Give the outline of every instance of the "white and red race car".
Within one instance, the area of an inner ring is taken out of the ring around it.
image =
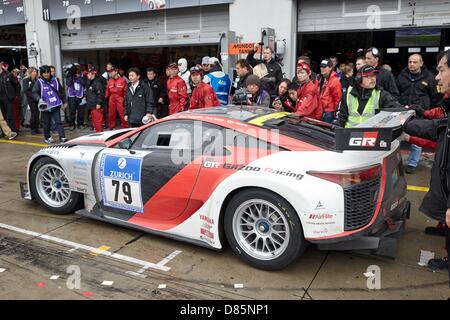
[[[234,252],[250,265],[267,270],[281,269],[299,257],[310,243],[317,244],[320,250],[366,250],[390,256],[396,242],[395,234],[400,234],[409,215],[409,201],[405,198],[406,187],[398,141],[387,141],[380,130],[367,128],[334,130],[327,124],[273,110],[253,107],[229,106],[181,113],[162,119],[137,129],[127,129],[89,135],[72,140],[65,144],[52,146],[42,149],[31,158],[28,165],[27,182],[21,185],[23,198],[34,199],[48,211],[57,214],[77,213],[86,217],[172,238],[219,250],[228,242]]]

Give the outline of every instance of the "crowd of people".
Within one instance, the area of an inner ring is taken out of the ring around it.
[[[418,165],[423,147],[439,149],[437,141],[445,139],[436,134],[438,128],[445,127],[447,120],[447,106],[450,96],[449,92],[441,92],[435,74],[426,67],[421,54],[411,54],[406,66],[395,78],[388,65],[383,65],[381,51],[374,47],[368,48],[364,55],[340,64],[335,56],[323,58],[315,71],[312,64],[313,58],[309,51],[299,57],[296,66],[296,74],[292,80],[285,78],[281,66],[276,62],[273,49],[256,44],[246,58],[236,62],[236,76],[233,80],[225,71],[219,60],[214,57],[203,57],[200,64],[192,65],[184,58],[167,65],[165,75],[159,76],[153,67],[147,68],[144,76],[139,68],[131,68],[126,72],[109,62],[102,73],[92,65],[71,64],[65,67],[63,81],[56,76],[56,68],[47,65],[36,68],[27,68],[23,65],[17,70],[9,71],[8,63],[0,62],[0,123],[3,135],[10,139],[16,138],[25,120],[28,107],[30,111],[29,126],[32,135],[42,134],[42,127],[45,143],[53,143],[52,132],[58,132],[60,142],[66,141],[62,117],[71,130],[84,129],[89,123],[96,132],[116,129],[119,123],[122,128],[139,127],[160,118],[183,111],[232,104],[238,104],[271,108],[322,121],[332,126],[352,128],[366,121],[382,109],[409,108],[416,111],[417,118],[428,119],[427,125],[418,124],[406,126],[404,140],[411,144],[406,173],[413,174]],[[427,234],[445,235],[447,231],[445,213],[436,218],[439,222],[437,227],[427,228]],[[434,269],[448,268],[448,258],[431,260]],[[450,59],[448,50],[441,59],[448,58],[448,67]],[[254,57],[261,49],[261,60]]]

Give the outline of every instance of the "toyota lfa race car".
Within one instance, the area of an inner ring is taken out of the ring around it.
[[[21,184],[22,197],[29,200],[35,200],[48,211],[55,214],[76,213],[90,218],[184,241],[220,251],[227,242],[234,252],[250,265],[267,270],[276,270],[286,267],[303,253],[308,244],[315,244],[322,250],[352,250],[394,257],[397,239],[404,229],[405,221],[409,218],[410,204],[406,197],[406,183],[397,138],[402,131],[398,116],[404,113],[381,113],[374,117],[371,126],[348,129],[335,128],[322,122],[272,110],[254,107],[228,106],[181,113],[157,121],[137,129],[126,129],[93,134],[75,139],[64,144],[45,147],[30,158],[28,165],[27,182]]]

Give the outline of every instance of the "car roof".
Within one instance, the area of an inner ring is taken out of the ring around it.
[[[266,108],[257,106],[245,106],[229,105],[225,106],[210,108],[197,109],[189,111],[182,113],[185,115],[193,115],[222,117],[239,121],[248,122],[256,118],[272,114],[279,113],[280,111],[273,109]]]

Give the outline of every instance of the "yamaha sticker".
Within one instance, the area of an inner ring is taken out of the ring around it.
[[[142,213],[144,212],[141,190],[141,180],[142,158],[128,157],[129,156],[124,157],[116,155],[104,154],[101,160],[101,187],[102,199],[105,206],[115,208]]]

